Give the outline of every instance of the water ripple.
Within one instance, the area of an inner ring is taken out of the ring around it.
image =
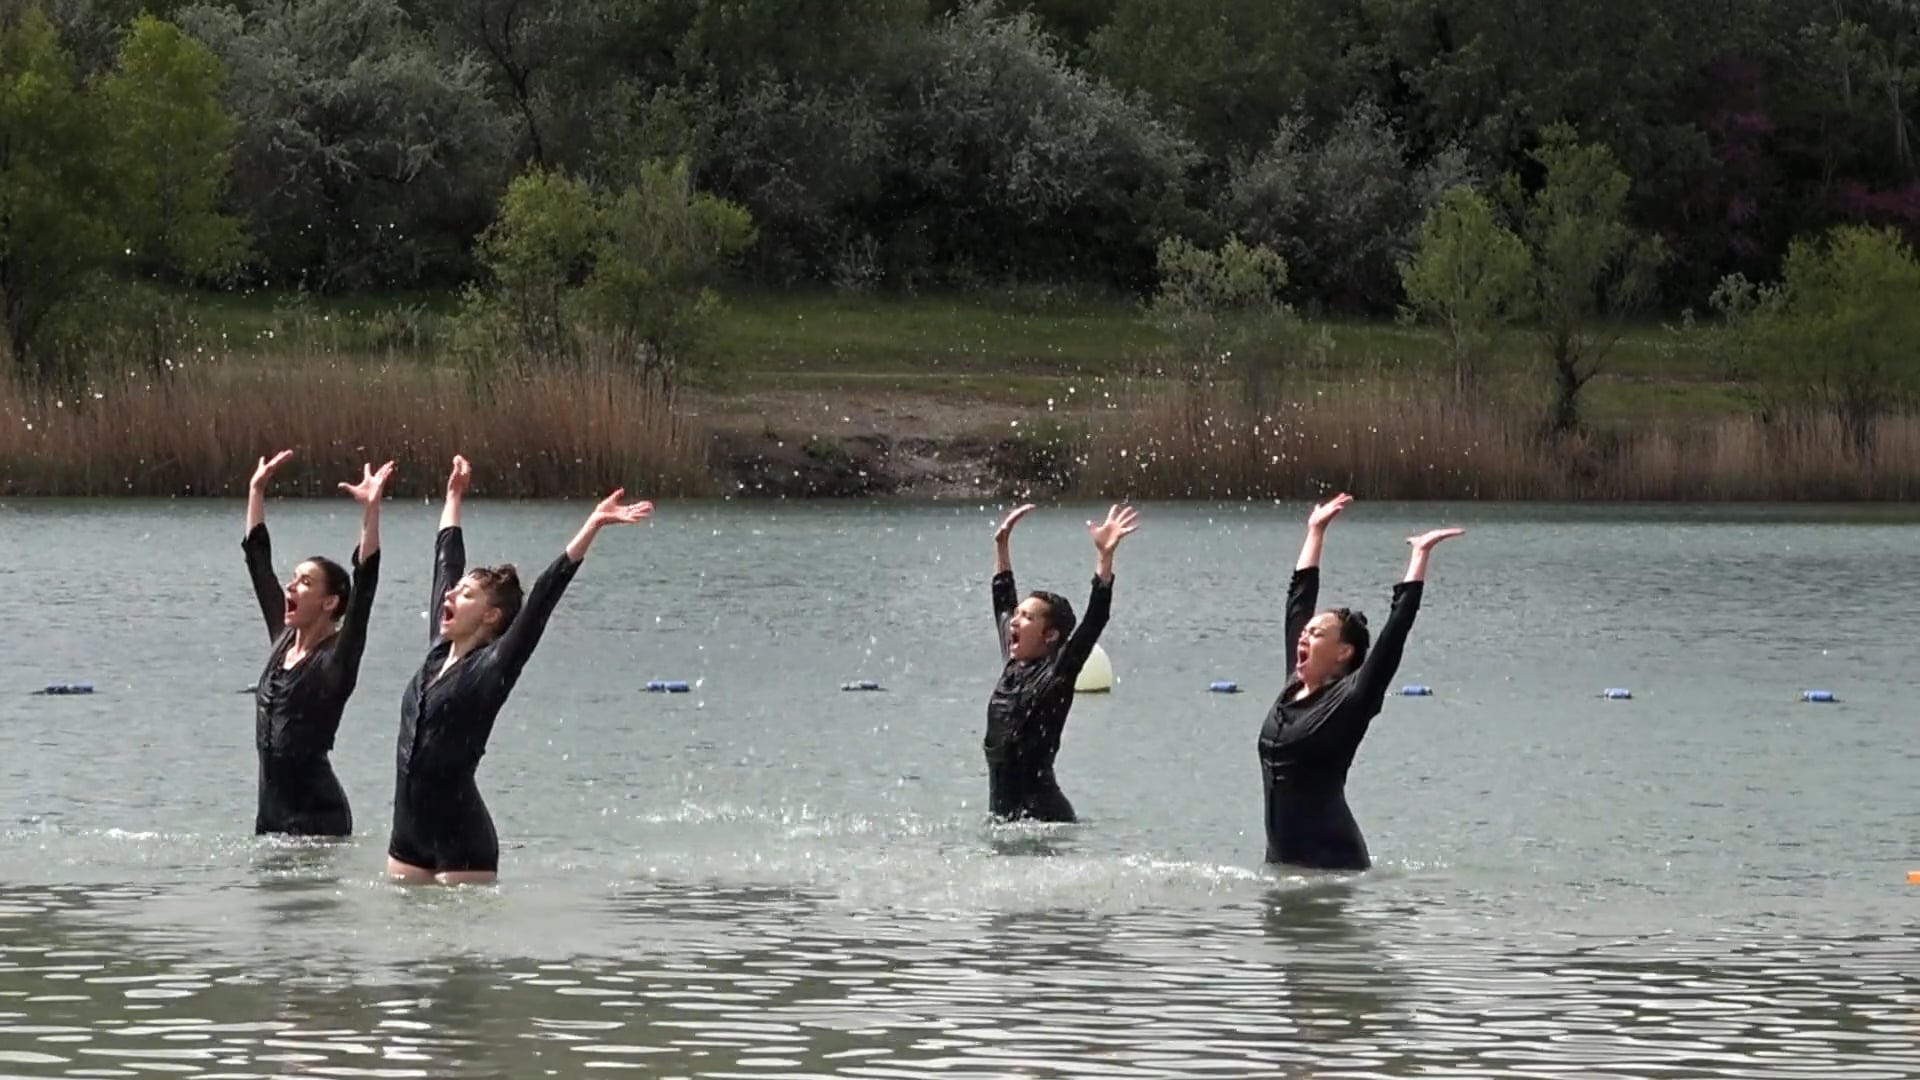
[[[660,885],[596,901],[607,926],[669,925],[671,935],[608,934],[595,950],[556,960],[536,953],[432,956],[394,944],[407,972],[375,986],[342,969],[305,971],[254,952],[222,955],[189,926],[163,932],[127,914],[160,902],[158,890],[0,890],[0,1063],[9,1077],[173,1075],[219,1078],[285,1075],[396,1077],[568,1076],[621,1070],[654,1077],[1114,1077],[1313,1076],[1898,1078],[1920,1075],[1920,988],[1909,972],[1920,941],[1905,936],[1799,937],[1749,930],[1691,939],[1539,935],[1527,943],[1468,932],[1391,889],[1276,885],[1257,901],[1199,910],[1137,910],[1095,917],[1081,912],[911,912],[860,908],[800,890]],[[338,923],[337,933],[368,933],[364,923]]]

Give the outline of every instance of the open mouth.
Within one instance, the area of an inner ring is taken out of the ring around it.
[[[285,607],[284,614],[286,619],[291,620],[295,615],[297,611],[297,602],[291,597],[287,597],[285,601]]]
[[[453,606],[450,602],[443,605],[440,615],[440,619],[443,624],[451,623],[454,617],[454,611]]]
[[[1305,645],[1296,647],[1296,666],[1303,666],[1309,657],[1310,651]]]

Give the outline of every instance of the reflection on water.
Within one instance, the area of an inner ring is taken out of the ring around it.
[[[0,890],[0,1075],[29,1077],[171,1075],[231,1078],[306,1075],[461,1078],[593,1075],[608,1069],[647,1076],[1048,1077],[1314,1076],[1803,1076],[1898,1077],[1920,1074],[1920,993],[1909,975],[1920,939],[1810,939],[1734,933],[1685,941],[1547,938],[1530,942],[1422,914],[1445,899],[1376,880],[1273,881],[1256,900],[1187,911],[1140,910],[1093,918],[1080,911],[916,912],[851,908],[801,890],[658,884],[589,901],[598,947],[564,958],[449,948],[405,933],[409,904],[444,919],[447,905],[513,904],[531,895],[480,889],[467,894],[368,887],[329,874],[326,851],[263,852],[253,884],[218,895],[170,896],[166,890],[49,888]],[[232,945],[228,924],[244,921],[382,940],[332,956]],[[155,905],[204,914],[164,926],[150,917]],[[385,954],[385,970],[368,979],[363,957]]]

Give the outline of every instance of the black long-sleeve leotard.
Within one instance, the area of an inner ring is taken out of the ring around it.
[[[1406,580],[1395,586],[1390,614],[1359,669],[1334,679],[1299,701],[1294,699],[1302,684],[1296,670],[1267,714],[1259,739],[1265,801],[1267,861],[1320,869],[1363,870],[1371,865],[1368,847],[1345,799],[1345,783],[1352,762],[1373,718],[1381,711],[1388,685],[1396,673],[1423,594],[1423,582]],[[1319,582],[1318,568],[1296,570],[1290,582],[1286,615],[1287,641],[1290,649],[1315,614]]]
[[[1029,661],[1008,661],[990,697],[984,749],[989,771],[990,814],[1002,820],[1025,818],[1056,822],[1075,821],[1073,808],[1056,783],[1054,765],[1066,719],[1073,703],[1075,683],[1109,617],[1113,584],[1095,577],[1085,613],[1066,642],[1047,657]],[[1012,571],[1001,571],[992,578],[992,597],[1002,657],[1006,655],[1009,622],[1019,602]]]
[[[466,562],[463,535],[458,526],[441,529],[437,535],[429,635],[430,650],[404,692],[398,741],[391,856],[407,864],[433,871],[498,871],[498,842],[493,823],[476,785],[476,773],[495,722],[579,564],[563,553],[540,574],[528,593],[521,610],[501,636],[463,656],[442,674],[451,643],[439,633],[438,612],[447,592],[465,575]]]
[[[252,527],[241,544],[252,584],[273,646],[255,690],[258,789],[255,832],[337,837],[351,835],[353,825],[349,801],[331,767],[329,756],[347,703],[356,685],[377,584],[380,554],[377,550],[363,561],[357,547],[353,555],[352,584],[348,605],[336,632],[289,668],[284,662],[296,634],[285,626],[285,593],[272,565],[270,536],[264,523]]]

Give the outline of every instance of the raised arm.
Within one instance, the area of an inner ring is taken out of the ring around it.
[[[363,480],[357,484],[341,483],[341,487],[364,506],[360,541],[352,556],[353,579],[349,603],[341,621],[336,645],[329,652],[331,662],[342,670],[350,687],[356,678],[364,649],[372,605],[378,584],[379,566],[379,526],[380,504],[394,465],[390,460],[377,471],[363,465]]]
[[[584,560],[599,531],[610,524],[636,524],[650,517],[654,505],[647,501],[621,506],[624,491],[618,488],[597,506],[560,556],[543,571],[529,591],[521,610],[491,650],[492,663],[498,665],[509,681],[515,679],[533,652],[557,603]]]
[[[1023,504],[1010,512],[996,528],[994,536],[995,546],[995,564],[991,587],[991,597],[999,642],[1003,655],[1007,647],[1006,635],[1008,622],[1018,605],[1018,596],[1011,564],[1010,543],[1011,531],[1019,520],[1034,509],[1033,504]]]
[[[1406,578],[1394,587],[1390,613],[1367,657],[1354,677],[1354,694],[1372,702],[1383,700],[1388,685],[1396,674],[1403,657],[1406,642],[1423,598],[1426,569],[1431,549],[1441,541],[1462,534],[1464,530],[1455,528],[1431,531],[1409,539],[1412,549]]]
[[[1104,523],[1087,522],[1096,550],[1095,574],[1087,607],[1062,651],[1055,668],[1064,677],[1076,679],[1109,619],[1114,575],[1113,566],[1114,554],[1121,540],[1138,529],[1137,512],[1130,506],[1115,505],[1111,507]]]
[[[379,532],[381,501],[384,496],[384,489],[394,470],[394,462],[389,460],[377,472],[369,465],[363,465],[363,478],[358,484],[339,483],[340,489],[354,497],[364,508],[359,542],[356,549],[358,558],[369,558],[378,553],[380,542]]]
[[[249,483],[245,530],[242,547],[251,583],[270,638],[276,638],[284,628],[285,594],[272,565],[270,537],[266,528],[264,506],[266,489],[273,472],[293,455],[290,450],[282,450],[271,459],[260,458]]]
[[[1306,536],[1289,584],[1286,613],[1286,642],[1290,648],[1314,616],[1318,604],[1319,567],[1327,527],[1352,500],[1350,495],[1341,493],[1325,503],[1316,505],[1310,513]]]
[[[446,490],[446,499],[436,537],[433,581],[428,610],[429,643],[437,643],[440,638],[439,612],[446,599],[446,595],[465,574],[466,558],[461,522],[463,501],[471,475],[470,465],[463,456],[455,455]]]

